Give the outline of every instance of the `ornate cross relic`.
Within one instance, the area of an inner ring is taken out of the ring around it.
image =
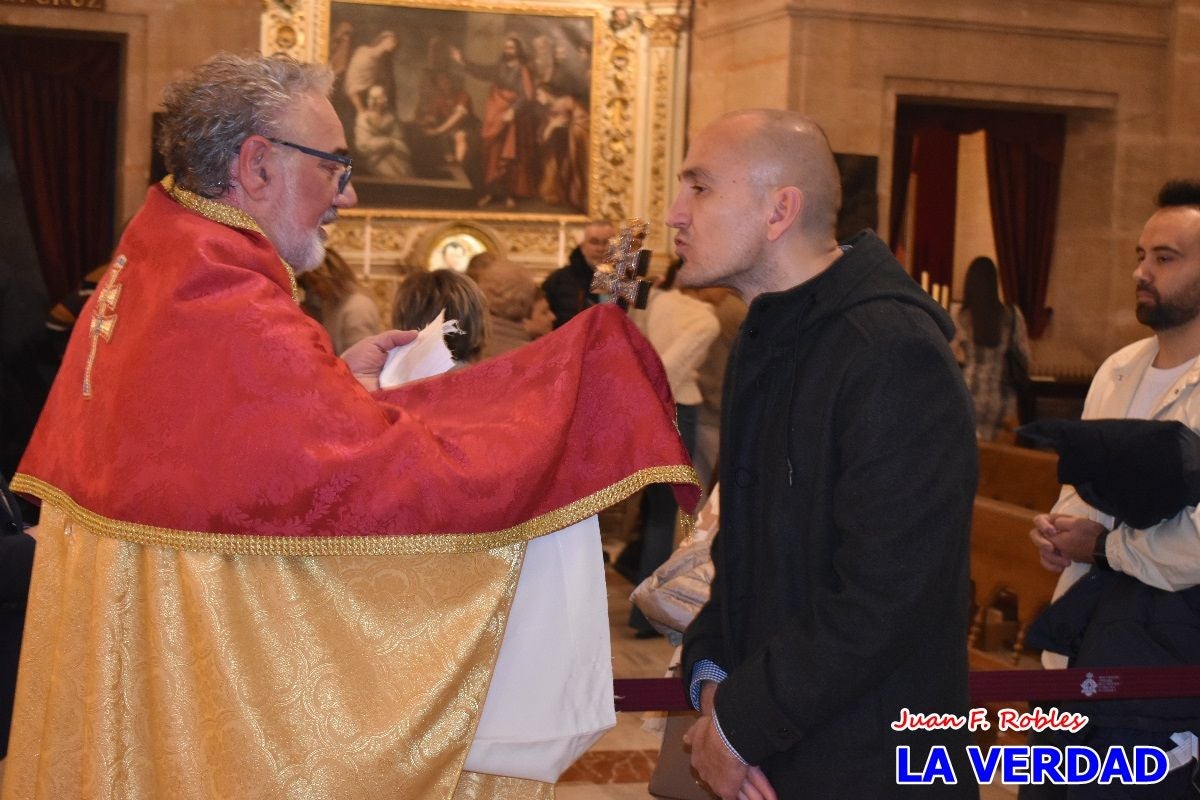
[[[648,224],[640,218],[626,221],[616,236],[610,239],[606,255],[594,272],[591,288],[593,292],[606,294],[623,309],[628,309],[631,305],[636,308],[645,308],[650,288],[650,281],[644,279],[650,263],[650,251],[642,248],[648,229]]]
[[[90,327],[91,347],[86,365],[82,388],[84,398],[92,397],[92,374],[100,337],[106,342],[110,341],[117,321],[115,310],[123,286],[116,281],[126,264],[126,256],[120,255],[114,261],[107,272],[103,288],[98,291],[97,300]]]

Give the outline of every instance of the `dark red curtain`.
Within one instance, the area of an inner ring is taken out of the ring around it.
[[[113,246],[116,133],[121,45],[117,41],[43,36],[11,30],[0,32],[0,117],[8,130],[22,195],[51,302],[74,290],[87,272],[109,258]]]
[[[1065,118],[1059,114],[1007,111],[901,103],[896,120],[889,241],[894,251],[901,243],[909,177],[914,170],[915,144],[927,138],[936,141],[947,134],[958,135],[984,130],[987,141],[989,193],[1000,278],[1006,298],[1018,305],[1028,320],[1031,337],[1041,336],[1052,312],[1045,305],[1056,224],[1058,194],[1065,139]],[[919,209],[915,239],[944,236],[953,251],[953,216],[949,216],[949,236],[945,236],[946,219],[925,223]],[[955,198],[947,195],[946,182],[935,182],[931,191],[922,172],[920,186],[938,195],[934,207],[954,206]],[[918,268],[926,270],[939,282],[937,275],[923,260]],[[915,248],[910,263],[917,264]]]
[[[1021,308],[1026,318],[1030,335],[1037,338],[1044,332],[1052,312],[1045,306],[1056,226],[1060,179],[1065,143],[1065,119],[1061,114],[1012,114],[988,127],[986,137],[989,195],[1001,283],[1007,298]]]
[[[928,128],[918,132],[914,139],[914,158],[913,171],[917,176],[918,191],[915,206],[915,216],[917,223],[914,227],[909,260],[918,275],[922,271],[928,272],[932,282],[948,286],[952,280],[955,237],[958,149],[959,134],[942,128]]]

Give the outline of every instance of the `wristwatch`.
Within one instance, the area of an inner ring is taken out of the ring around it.
[[[1105,530],[1096,538],[1092,552],[1093,562],[1098,569],[1105,571],[1112,571],[1112,568],[1107,558],[1106,547],[1106,543],[1111,530]]]

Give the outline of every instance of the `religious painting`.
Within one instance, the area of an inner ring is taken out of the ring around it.
[[[589,209],[589,180],[594,142],[591,104],[597,12],[569,9],[544,13],[515,13],[497,6],[398,2],[391,0],[331,0],[327,10],[328,32],[322,54],[336,74],[332,100],[344,127],[354,163],[353,183],[362,209],[423,214],[452,212],[462,215],[585,216]]]
[[[495,246],[480,234],[478,230],[470,226],[456,225],[440,232],[434,240],[425,259],[425,265],[429,270],[442,269],[449,269],[460,272],[465,272],[471,259],[482,252],[489,251],[496,252]]]

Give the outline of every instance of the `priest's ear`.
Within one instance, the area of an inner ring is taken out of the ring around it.
[[[800,189],[794,186],[784,186],[773,191],[770,196],[771,203],[767,226],[767,237],[769,241],[775,241],[792,227],[800,217],[804,204],[805,198]]]
[[[233,166],[232,175],[233,181],[249,199],[260,201],[265,199],[269,188],[273,165],[270,160],[272,144],[262,136],[252,135],[242,142]]]

